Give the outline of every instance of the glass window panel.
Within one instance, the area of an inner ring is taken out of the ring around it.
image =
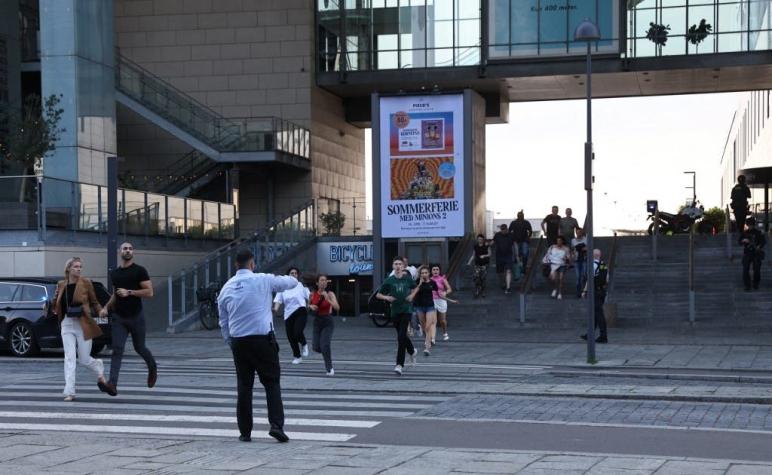
[[[204,224],[203,222],[204,236],[207,239],[219,239],[218,203],[212,202],[204,202]]]
[[[187,219],[187,236],[191,238],[198,239],[203,237],[202,205],[202,202],[197,200],[187,200],[187,206],[188,210]]]
[[[539,7],[539,0],[513,0],[510,19],[510,30],[511,40],[513,44],[524,43],[538,43],[538,32],[536,26],[536,16],[533,12]]]
[[[480,15],[480,0],[456,0],[456,19],[479,19]]]
[[[18,287],[18,284],[0,283],[0,302],[11,302]]]
[[[453,21],[438,21],[433,24],[433,41],[428,45],[431,47],[449,47],[453,45]]]
[[[144,193],[138,191],[124,190],[125,196],[125,207],[123,215],[123,219],[125,224],[125,230],[126,234],[135,235],[143,235],[145,232],[144,224],[147,217],[144,200]]]
[[[428,16],[435,21],[444,20],[453,20],[453,0],[428,0],[427,2]]]
[[[184,199],[170,196],[168,198],[169,228],[169,236],[176,236],[181,237],[184,233],[184,222],[185,210]]]
[[[661,23],[665,25],[669,25],[671,29],[669,32],[670,36],[684,35],[686,31],[686,8],[663,8],[661,15],[662,20]]]
[[[426,66],[426,49],[421,49],[419,50],[402,50],[400,53],[400,68],[421,68]]]
[[[44,287],[35,285],[23,285],[20,300],[24,302],[45,302],[47,299],[47,293]]]
[[[469,47],[467,48],[456,48],[455,65],[458,66],[469,66],[476,65],[480,63],[480,47]]]
[[[398,55],[397,51],[379,51],[377,54],[377,69],[398,69]]]
[[[78,229],[83,230],[97,231],[99,227],[98,198],[98,187],[94,185],[78,184],[80,203],[79,210]],[[103,202],[103,207],[107,204]]]
[[[736,4],[720,4],[718,10],[718,19],[717,23],[719,32],[736,32],[743,29],[741,10],[740,5],[735,3]]]
[[[509,49],[509,45],[498,45],[496,46],[491,46],[489,49],[489,55],[491,58],[506,57],[510,55]]]
[[[443,49],[430,50],[427,55],[427,67],[445,67],[453,65],[453,48],[447,48]]]
[[[457,23],[455,46],[480,46],[480,21],[476,19],[470,20],[462,20]]]
[[[149,228],[149,235],[157,236],[158,235],[165,235],[165,220],[166,212],[164,195],[148,194],[148,206]]]
[[[235,208],[231,205],[227,205],[223,204],[221,207],[221,218],[220,222],[221,226],[222,239],[227,240],[231,240],[235,238]]]
[[[743,51],[743,34],[739,33],[723,33],[718,35],[718,53],[729,52]]]
[[[508,20],[509,16],[510,0],[489,0],[489,15],[488,22],[490,30],[489,33],[489,42],[493,45],[509,45],[509,25]],[[507,56],[509,53],[507,46],[505,54],[498,48],[492,50],[490,56]]]

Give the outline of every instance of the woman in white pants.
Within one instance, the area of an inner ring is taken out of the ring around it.
[[[63,392],[65,401],[73,401],[75,397],[76,361],[92,370],[97,376],[99,381],[105,383],[104,374],[104,366],[102,360],[91,358],[92,339],[101,335],[101,330],[91,315],[97,314],[102,308],[97,299],[93,285],[91,281],[81,276],[82,268],[82,263],[80,258],[75,257],[67,260],[64,271],[65,279],[58,282],[56,292],[54,308],[61,324],[61,335],[65,354],[64,363],[65,387]]]

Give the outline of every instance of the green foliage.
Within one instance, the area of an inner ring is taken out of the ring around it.
[[[343,228],[346,218],[344,214],[338,211],[336,212],[327,213],[323,213],[319,216],[325,229],[325,233],[328,235],[340,235],[341,229]]]
[[[651,21],[649,28],[646,33],[646,38],[648,39],[660,47],[665,46],[667,42],[668,38],[668,33],[671,29],[669,25],[656,24]]]
[[[27,97],[21,110],[9,109],[0,112],[0,127],[7,132],[0,139],[0,156],[3,160],[14,161],[22,164],[26,171],[40,169],[43,157],[49,152],[55,150],[55,144],[65,129],[58,127],[64,111],[59,105],[62,95],[49,95],[43,102],[40,96],[32,94]]]
[[[718,207],[714,207],[704,211],[704,214],[702,222],[710,224],[710,228],[715,228],[716,232],[719,233],[724,231],[726,222],[726,218],[725,211]]]

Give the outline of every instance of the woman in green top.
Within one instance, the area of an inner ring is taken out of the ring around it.
[[[395,274],[388,277],[383,283],[376,295],[377,299],[386,301],[390,303],[390,313],[398,338],[397,357],[394,372],[400,376],[403,371],[406,351],[410,356],[411,364],[415,364],[417,352],[407,334],[407,330],[410,323],[412,312],[412,305],[407,299],[416,284],[411,275],[405,271],[403,259],[399,257],[395,257],[392,266]]]

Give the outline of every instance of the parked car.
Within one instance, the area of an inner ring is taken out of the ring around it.
[[[42,349],[55,349],[63,347],[58,319],[53,312],[53,302],[58,278],[7,278],[0,280],[0,349],[9,349],[13,355],[23,357],[35,355]],[[92,341],[92,355],[99,354],[112,337],[109,322],[98,323],[104,334]],[[109,299],[109,295],[103,284],[94,280],[95,293],[101,305],[105,305]]]

